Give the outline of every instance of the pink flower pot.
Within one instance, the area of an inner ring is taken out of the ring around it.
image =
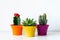
[[[50,25],[37,25],[37,29],[38,35],[44,35],[42,36],[47,35],[48,26]]]

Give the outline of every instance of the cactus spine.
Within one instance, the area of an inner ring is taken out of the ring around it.
[[[39,24],[42,25],[46,25],[47,23],[47,17],[45,13],[44,14],[39,16]]]

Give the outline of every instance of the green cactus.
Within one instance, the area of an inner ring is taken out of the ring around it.
[[[25,26],[35,26],[36,25],[36,21],[33,21],[33,19],[28,18],[27,17],[25,21],[23,20],[22,24]]]
[[[42,25],[46,25],[47,23],[47,18],[45,17],[47,17],[45,13],[44,14],[39,16],[39,24]]]
[[[13,21],[14,25],[20,25],[20,20],[21,22],[20,17],[21,16],[16,17],[15,15],[13,18],[14,20]]]

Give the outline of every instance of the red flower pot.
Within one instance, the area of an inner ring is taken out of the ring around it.
[[[47,35],[48,26],[50,25],[37,25],[37,29],[38,35]]]

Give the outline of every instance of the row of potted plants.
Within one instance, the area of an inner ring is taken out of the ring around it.
[[[24,36],[30,37],[34,37],[35,35],[35,31],[37,27],[37,31],[38,35],[47,35],[48,26],[49,26],[47,23],[47,17],[45,12],[43,15],[40,15],[38,20],[39,24],[35,23],[37,22],[33,20],[35,19],[25,18],[27,19],[23,20],[22,25],[21,22],[20,15],[18,13],[14,13],[13,22],[13,24],[11,26],[13,34],[14,35],[22,35],[22,31],[23,29]]]

